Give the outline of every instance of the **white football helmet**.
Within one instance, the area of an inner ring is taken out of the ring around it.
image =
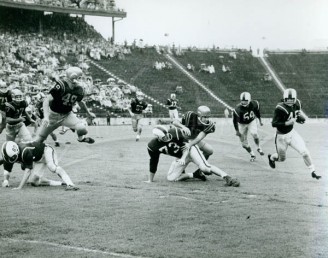
[[[241,102],[240,104],[245,107],[247,107],[249,104],[251,100],[251,94],[248,92],[242,92],[240,96],[240,100]]]
[[[136,94],[136,98],[140,101],[142,101],[144,99],[144,95],[141,91],[137,91]]]
[[[170,95],[171,99],[175,100],[176,99],[176,95],[177,94],[173,93]]]
[[[24,99],[24,95],[21,90],[20,90],[16,88],[17,89],[14,89],[11,91],[12,99],[14,102],[18,103],[23,101]]]
[[[209,123],[209,119],[211,116],[211,111],[209,107],[205,106],[199,106],[197,110],[197,113],[199,121],[203,124],[207,124]]]
[[[296,102],[297,98],[297,94],[296,90],[292,88],[287,88],[289,89],[285,89],[283,93],[283,100],[286,105],[293,106]]]
[[[69,67],[66,71],[66,78],[71,82],[75,83],[77,81],[81,81],[83,73],[83,71],[78,67]]]
[[[0,91],[1,93],[5,93],[9,90],[8,89],[6,82],[5,82],[1,80],[0,81]]]
[[[11,141],[8,141],[4,142],[1,148],[1,152],[3,157],[6,162],[10,163],[14,163],[18,158],[19,152],[19,148],[17,144],[15,142]]]
[[[172,139],[172,135],[168,132],[168,130],[165,126],[159,125],[157,125],[152,131],[152,132],[157,138],[159,140],[163,142],[168,142]]]

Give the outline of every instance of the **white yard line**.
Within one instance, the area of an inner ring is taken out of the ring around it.
[[[46,245],[60,248],[65,249],[69,249],[84,252],[92,253],[96,253],[101,254],[114,256],[119,257],[125,257],[130,258],[128,257],[135,258],[147,258],[144,256],[140,256],[127,254],[121,253],[110,252],[93,249],[85,248],[74,246],[70,246],[56,243],[44,241],[30,240],[17,239],[9,238],[1,238],[2,240],[10,242],[22,243],[26,243],[40,245]]]

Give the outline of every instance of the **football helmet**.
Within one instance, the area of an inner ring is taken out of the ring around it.
[[[144,95],[141,91],[137,91],[136,94],[136,98],[140,101],[142,101],[144,99]]]
[[[154,128],[153,128],[152,132],[157,138],[159,140],[163,142],[168,142],[172,139],[172,135],[168,132],[168,130],[165,126],[159,125],[158,125]]]
[[[289,106],[293,106],[296,102],[297,98],[297,94],[295,89],[291,88],[287,88],[289,89],[285,89],[283,93],[283,100],[285,104]]]
[[[1,152],[4,160],[9,163],[14,163],[18,158],[19,152],[19,148],[17,144],[15,142],[11,141],[7,141],[5,142],[4,142],[1,148]]]
[[[242,92],[240,96],[240,100],[241,102],[240,104],[245,107],[247,107],[249,104],[251,100],[251,94],[248,92]]]
[[[211,111],[209,107],[205,106],[199,106],[197,110],[197,113],[199,121],[203,124],[207,124],[209,123],[209,119],[211,116]]]
[[[6,82],[2,81],[1,79],[0,81],[0,92],[2,93],[6,93],[8,90]]]
[[[24,96],[21,90],[20,90],[16,88],[15,90],[14,88],[11,92],[12,96],[12,100],[17,103],[22,102],[24,100]]]
[[[81,81],[83,73],[83,71],[78,67],[76,67],[72,66],[74,67],[69,67],[66,71],[66,78],[70,81],[74,83],[77,81]]]
[[[173,93],[170,95],[171,99],[175,100],[176,99],[176,95],[177,94]]]

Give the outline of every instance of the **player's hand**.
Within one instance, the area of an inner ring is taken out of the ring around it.
[[[287,126],[294,125],[296,122],[296,118],[291,118],[291,119],[285,122],[286,127]]]
[[[236,136],[241,137],[241,133],[238,131],[236,131]]]
[[[185,159],[178,159],[177,162],[181,165],[185,165]]]
[[[42,123],[46,128],[49,124],[49,119],[48,118],[44,118],[42,122]]]
[[[190,136],[191,134],[190,129],[184,126],[182,129],[182,131],[183,131],[185,135]]]
[[[26,120],[26,118],[24,117],[20,117],[21,122],[25,122]]]
[[[192,146],[188,143],[185,143],[185,145],[181,147],[181,150],[184,151],[188,151],[191,147]]]

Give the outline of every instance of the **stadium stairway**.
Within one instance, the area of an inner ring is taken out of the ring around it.
[[[260,56],[262,57],[258,57],[259,61],[264,67],[266,70],[272,77],[274,81],[276,86],[283,92],[286,88],[285,86],[275,71],[267,61],[265,58],[266,57]],[[304,110],[301,111],[303,115],[304,116],[305,116],[307,120],[308,118],[309,117],[305,114]]]
[[[170,61],[181,71],[194,82],[202,88],[206,93],[213,98],[218,102],[225,107],[227,107],[231,112],[233,109],[233,108],[217,96],[202,83],[198,80],[181,65],[172,55],[168,54],[166,54],[165,57]]]

